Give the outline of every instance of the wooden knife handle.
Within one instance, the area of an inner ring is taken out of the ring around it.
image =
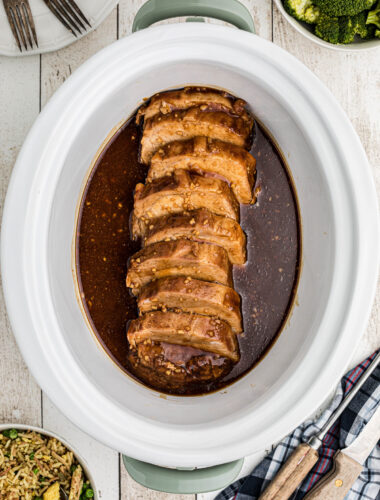
[[[259,498],[259,500],[287,500],[303,480],[318,460],[318,452],[308,444],[304,443],[299,445],[279,471],[275,477]]]
[[[317,484],[304,498],[308,500],[343,500],[360,474],[363,468],[361,464],[339,451],[334,455],[334,461],[332,470],[321,480]]]

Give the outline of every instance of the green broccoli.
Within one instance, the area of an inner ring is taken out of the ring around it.
[[[359,36],[363,39],[365,39],[372,38],[373,34],[373,32],[366,23],[367,13],[368,12],[364,11],[354,16],[354,26],[355,34]]]
[[[368,33],[364,36],[361,35],[361,38],[365,40],[369,40],[375,38],[376,36],[380,37],[378,36],[380,35],[376,35],[376,31],[379,31],[380,34],[380,30],[377,30],[375,26],[376,25],[366,25],[367,32]]]
[[[321,14],[316,25],[315,30],[315,34],[320,38],[330,43],[336,44],[339,43],[339,32],[340,34],[339,17],[331,17]]]
[[[345,44],[351,43],[354,39],[355,35],[355,24],[354,17],[350,16],[342,16],[338,18],[339,28],[338,43]]]
[[[314,4],[320,9],[321,13],[334,17],[339,16],[355,15],[367,9],[369,9],[375,4],[377,0],[313,0]]]
[[[315,34],[322,39],[330,43],[337,44],[348,44],[354,42],[355,36],[359,36],[363,39],[366,40],[376,37],[380,38],[380,0],[283,0],[284,6],[287,12],[299,21],[303,21],[311,24],[315,24]],[[376,5],[371,11],[367,10]]]
[[[376,6],[373,10],[369,11],[368,14],[366,22],[367,25],[374,25],[378,28],[380,29],[380,0],[379,0]]]
[[[373,32],[366,24],[366,13],[363,12],[353,16],[347,16],[331,17],[321,14],[315,29],[315,34],[324,40],[331,43],[338,44],[348,44],[353,42],[356,35],[357,35],[364,39],[372,38]]]
[[[290,15],[296,19],[307,23],[312,24],[316,23],[319,16],[319,9],[313,5],[312,0],[284,0],[284,6],[286,10]]]
[[[356,34],[365,40],[371,36],[371,32],[366,25],[366,12],[362,12],[354,16],[343,16],[339,17],[339,43],[344,44],[352,43],[354,40]]]
[[[304,21],[307,23],[311,24],[315,24],[319,18],[320,12],[319,8],[314,6],[315,5],[312,5],[307,8],[306,9],[304,15]]]

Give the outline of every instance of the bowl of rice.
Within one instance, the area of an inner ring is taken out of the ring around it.
[[[16,424],[2,424],[0,428],[0,499],[5,500],[60,500],[65,497],[60,495],[63,490],[69,500],[86,500],[90,498],[99,499],[94,481],[85,462],[72,447],[61,438],[51,432],[35,427]]]

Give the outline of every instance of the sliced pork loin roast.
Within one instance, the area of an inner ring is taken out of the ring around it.
[[[188,277],[170,277],[157,280],[148,284],[147,286],[143,288],[138,299],[138,305],[140,313],[144,313],[159,309],[163,310],[170,309],[179,310],[185,312],[196,313],[211,316],[216,316],[225,321],[229,324],[235,333],[240,333],[242,330],[242,323],[240,307],[240,297],[234,289],[227,286],[216,283],[208,282]]]
[[[248,147],[250,143],[253,119],[248,120],[219,111],[211,111],[203,110],[199,107],[195,107],[182,111],[177,111],[167,114],[160,114],[146,120],[141,141],[140,159],[142,163],[147,164],[149,163],[154,153],[167,143],[177,140],[183,140],[190,139],[197,136],[205,136],[234,144],[243,147]]]
[[[239,360],[239,351],[236,337],[228,323],[220,319],[196,314],[179,313],[173,312],[154,311],[145,314],[130,322],[127,334],[128,341],[132,348],[143,341],[148,340],[188,346],[214,353],[228,358],[236,362]]]
[[[129,350],[128,360],[132,373],[148,385],[156,389],[177,394],[203,393],[203,386],[229,373],[234,365],[231,359],[191,347],[147,340],[136,345],[136,347]]]
[[[181,90],[176,90],[158,93],[151,98],[147,104],[140,107],[136,117],[137,123],[141,123],[143,118],[147,120],[159,114],[167,114],[179,110],[185,110],[195,106],[201,106],[202,110],[224,111],[241,117],[247,120],[251,119],[245,108],[246,104],[244,100],[235,98],[227,93],[219,90],[199,87],[188,87]]]
[[[245,263],[246,259],[246,238],[244,233],[239,224],[234,220],[230,218],[214,214],[205,208],[178,214],[173,214],[156,219],[151,220],[149,225],[140,225],[140,230],[143,236],[142,239],[144,246],[160,241],[169,241],[184,238],[196,241],[203,241],[217,245],[226,249],[231,263],[241,265]]]
[[[212,212],[230,217],[235,220],[239,220],[239,205],[233,193],[227,183],[219,179],[209,178],[182,170],[177,170],[170,176],[154,180],[145,185],[140,183],[136,185],[134,200],[133,225],[132,233],[134,238],[141,236],[137,219],[148,224],[150,219],[170,214],[202,208],[206,208]]]
[[[183,169],[202,172],[207,175],[216,175],[226,180],[230,185],[239,203],[247,203],[251,202],[254,182],[256,159],[243,148],[224,142],[203,137],[197,137],[185,141],[177,141],[171,142],[158,150],[152,158],[147,180],[157,179],[169,175],[178,169]]]
[[[231,265],[226,250],[220,246],[183,239],[173,241],[163,241],[147,246],[135,254],[130,261],[126,281],[127,286],[131,288],[133,293],[137,295],[142,287],[151,281],[157,279],[172,276],[183,276],[208,281],[218,282],[225,285],[232,286],[232,278]]]

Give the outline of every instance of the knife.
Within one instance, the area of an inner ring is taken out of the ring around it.
[[[333,413],[329,419],[317,435],[311,437],[307,443],[300,444],[281,468],[275,477],[259,498],[259,500],[287,500],[303,480],[313,467],[318,460],[318,450],[322,443],[323,438],[329,429],[336,421],[340,416],[378,365],[380,361],[380,351],[379,351],[356,385]],[[327,500],[327,496],[322,499]]]
[[[334,456],[333,468],[304,498],[308,500],[343,500],[362,471],[363,465],[380,438],[380,405],[355,440],[346,448],[338,451]]]

